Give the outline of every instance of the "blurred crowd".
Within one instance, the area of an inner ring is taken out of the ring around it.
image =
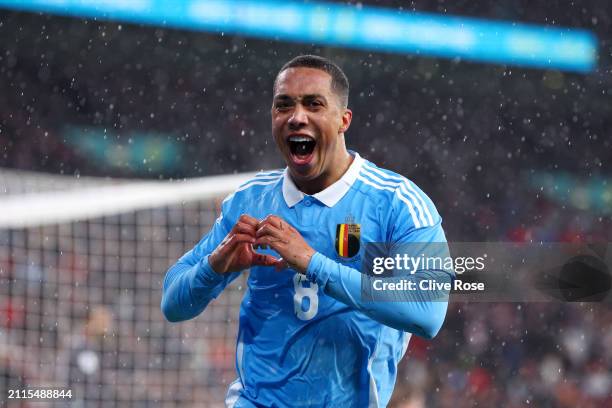
[[[599,35],[600,56],[596,72],[583,74],[334,49],[116,23],[0,11],[0,166],[57,174],[123,177],[180,178],[282,167],[270,134],[271,85],[278,68],[293,55],[306,52],[326,55],[344,67],[351,83],[350,105],[355,115],[347,136],[347,145],[372,161],[410,177],[432,197],[444,219],[448,239],[454,241],[490,241],[611,242],[612,192],[608,183],[612,158],[612,76],[610,72],[610,14],[588,1],[588,12],[567,12],[555,17],[553,23],[591,29]],[[202,207],[193,211],[206,214],[158,258],[153,236],[163,241],[189,217],[164,215],[158,231],[155,222],[117,221],[114,228],[102,225],[100,236],[91,235],[98,227],[44,230],[56,244],[43,243],[36,230],[3,232],[0,255],[0,392],[37,380],[50,380],[79,389],[81,404],[157,406],[161,402],[198,405],[220,403],[227,383],[233,379],[233,353],[240,284],[217,300],[215,307],[193,322],[177,327],[165,323],[159,311],[159,289],[166,266],[195,242],[214,218],[214,208]],[[407,358],[402,361],[392,407],[449,406],[479,406],[596,407],[612,405],[612,311],[608,304],[497,304],[451,304],[445,326],[432,342],[413,337]],[[137,172],[128,165],[112,169],[92,160],[66,140],[66,127],[103,128],[118,143],[126,143],[133,133],[161,132],[182,147],[180,165],[166,172]],[[541,176],[572,175],[568,194],[594,180],[601,180],[601,195],[581,190],[590,202],[544,194],[550,186],[538,185]],[[514,15],[532,22],[550,23],[544,16],[552,10],[542,5],[539,12]],[[141,254],[137,241],[152,245]],[[475,7],[459,2],[454,7]]]
[[[419,338],[412,338],[407,358],[403,361],[397,388],[391,405],[398,408],[410,408],[435,406],[446,407],[502,406],[507,407],[603,407],[612,405],[612,378],[610,374],[612,335],[612,310],[608,305],[594,304],[506,303],[490,304],[484,303],[458,304],[451,304],[445,326],[436,339],[427,342]]]

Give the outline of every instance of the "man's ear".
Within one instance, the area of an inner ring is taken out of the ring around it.
[[[345,133],[348,129],[350,126],[352,118],[352,112],[350,109],[346,108],[343,113],[342,116],[342,120],[341,125],[339,128],[339,133]]]

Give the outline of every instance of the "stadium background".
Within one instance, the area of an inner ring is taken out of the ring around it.
[[[334,48],[115,22],[0,10],[0,164],[4,195],[43,190],[63,190],[118,182],[106,178],[180,179],[282,167],[270,134],[271,85],[279,66],[301,52],[328,56],[344,68],[351,83],[350,105],[355,115],[346,143],[371,161],[408,176],[432,197],[442,215],[449,241],[493,241],[610,242],[612,130],[611,9],[602,2],[364,2],[362,3],[429,12],[587,29],[598,36],[597,69],[587,74],[419,56]],[[233,359],[237,311],[245,280],[238,282],[198,319],[179,325],[165,323],[159,309],[161,280],[169,263],[195,243],[217,215],[218,199],[43,227],[0,230],[0,405],[6,403],[7,389],[50,383],[73,388],[82,406],[221,405],[226,386],[234,377]],[[401,368],[391,406],[529,406],[598,407],[612,404],[612,312],[608,303],[454,304],[450,307],[444,328],[432,342],[414,338]]]

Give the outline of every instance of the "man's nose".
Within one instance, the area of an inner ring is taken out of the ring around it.
[[[289,128],[292,130],[296,130],[301,128],[307,125],[308,121],[307,112],[303,108],[298,105],[296,107],[288,121]]]

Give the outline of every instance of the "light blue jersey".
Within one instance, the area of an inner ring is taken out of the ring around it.
[[[163,287],[162,310],[168,321],[180,321],[196,317],[240,272],[221,275],[214,272],[208,262],[208,256],[224,238],[242,213],[261,219],[271,214],[281,217],[297,229],[316,253],[311,260],[305,276],[289,269],[278,272],[272,267],[252,267],[248,279],[248,287],[241,305],[239,331],[236,352],[237,380],[230,386],[226,400],[228,407],[385,407],[390,399],[396,378],[396,366],[405,352],[412,333],[431,339],[443,324],[447,306],[446,301],[431,301],[421,293],[399,295],[396,302],[377,302],[362,300],[362,277],[368,277],[360,272],[365,242],[379,242],[388,244],[446,242],[439,215],[430,199],[410,181],[392,172],[381,169],[352,152],[354,160],[342,178],[326,189],[312,196],[305,195],[297,189],[286,170],[262,173],[243,185],[223,202],[222,213],[209,233],[168,271]],[[442,282],[451,280],[453,274],[440,270],[418,272]]]

